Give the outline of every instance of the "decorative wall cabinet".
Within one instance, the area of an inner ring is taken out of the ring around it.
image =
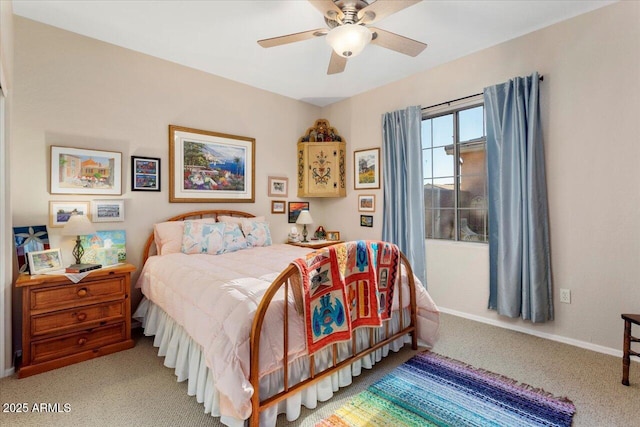
[[[329,122],[324,119],[318,119],[313,127],[309,128],[304,136],[300,138],[297,145],[298,159],[298,197],[346,197],[346,143],[334,128],[330,127]]]

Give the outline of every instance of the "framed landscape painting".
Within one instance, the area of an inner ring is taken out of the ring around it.
[[[89,202],[85,201],[50,201],[49,204],[50,227],[54,228],[57,227],[63,227],[68,221],[71,215],[81,215],[88,216],[90,215],[89,208]]]
[[[51,146],[50,187],[50,194],[82,194],[105,195],[122,195],[121,179],[122,175],[121,162],[121,153],[117,152],[84,149],[65,147]]]
[[[309,202],[288,202],[288,223],[295,223],[302,210],[309,210]]]
[[[380,149],[377,148],[355,151],[354,152],[354,187],[356,190],[361,189],[376,189],[380,188]]]
[[[92,214],[91,218],[92,222],[120,222],[124,221],[124,199],[118,199],[116,200],[94,200],[91,202]]]
[[[222,202],[226,203],[237,202],[255,202],[254,182],[255,158],[255,139],[170,125],[169,130],[169,148],[170,202]]]

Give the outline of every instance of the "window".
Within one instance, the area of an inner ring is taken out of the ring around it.
[[[477,104],[437,113],[427,110],[422,122],[422,140],[425,208],[425,222],[426,238],[462,241],[487,242],[488,238],[486,147],[486,138],[484,114],[484,106]]]

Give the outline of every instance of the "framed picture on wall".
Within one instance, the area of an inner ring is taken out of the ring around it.
[[[145,157],[131,156],[131,187],[132,191],[161,191],[160,178],[160,171],[161,161],[159,158]]]
[[[354,187],[356,190],[361,189],[376,189],[380,188],[380,148],[374,148],[362,150],[354,151]]]
[[[118,199],[116,200],[93,200],[91,204],[92,210],[92,214],[91,218],[92,222],[120,222],[124,221],[124,199]]]
[[[255,138],[231,135],[170,125],[169,130],[169,199],[171,203],[182,202],[186,203],[197,202],[207,203],[216,202],[232,203],[234,202],[255,202],[254,186],[255,156]]]
[[[81,215],[90,216],[89,207],[89,202],[85,201],[49,201],[49,217],[50,219],[49,224],[51,228],[59,227],[63,227],[72,215]]]
[[[359,195],[358,198],[358,210],[361,212],[374,212],[375,210],[375,195]]]
[[[275,196],[288,197],[288,178],[280,177],[271,177],[271,175],[268,179],[268,196]]]
[[[271,202],[271,213],[278,214],[284,214],[286,211],[286,201],[275,201],[275,200]]]
[[[373,216],[369,215],[361,215],[360,218],[360,225],[363,227],[373,227]]]
[[[295,223],[299,215],[302,210],[309,210],[309,202],[289,202],[288,207],[288,223]]]
[[[50,194],[81,194],[104,195],[122,195],[122,182],[121,153],[115,152],[55,146],[51,146],[50,189]]]

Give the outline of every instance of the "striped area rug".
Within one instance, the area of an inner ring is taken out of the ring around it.
[[[431,352],[418,354],[356,396],[332,415],[318,423],[316,427],[377,426],[503,426],[570,426],[576,408],[567,398],[556,398],[541,390],[533,388],[497,374],[474,368],[463,363]]]

